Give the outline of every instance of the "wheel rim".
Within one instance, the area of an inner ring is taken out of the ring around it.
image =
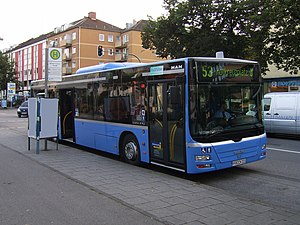
[[[135,160],[135,159],[137,155],[137,149],[138,149],[135,143],[131,141],[132,142],[128,142],[125,146],[125,150],[124,148],[125,155],[128,160]]]

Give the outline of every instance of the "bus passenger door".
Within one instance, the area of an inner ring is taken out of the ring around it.
[[[149,134],[149,142],[151,163],[170,167],[181,170],[184,170],[185,166],[185,143],[184,126],[183,87],[182,85],[175,85],[175,81],[173,82],[152,82],[148,83],[148,90]]]
[[[62,90],[59,90],[60,114],[60,121],[61,135],[62,139],[72,139],[72,141],[75,141],[74,138],[74,91],[73,89],[66,89]]]

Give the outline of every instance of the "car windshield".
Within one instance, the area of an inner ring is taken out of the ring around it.
[[[28,101],[26,101],[22,103],[21,106],[22,107],[28,107]]]

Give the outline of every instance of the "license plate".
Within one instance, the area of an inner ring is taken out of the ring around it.
[[[238,160],[232,161],[232,166],[236,166],[241,165],[246,163],[246,159],[242,159]]]

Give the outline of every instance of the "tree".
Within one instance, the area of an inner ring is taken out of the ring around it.
[[[247,59],[256,60],[261,64],[263,72],[267,70],[268,62],[274,62],[277,66],[288,70],[295,69],[299,64],[300,57],[299,50],[299,32],[300,28],[299,19],[299,1],[287,0],[164,0],[165,7],[169,14],[162,16],[154,20],[149,17],[149,23],[142,32],[142,37],[143,47],[155,50],[160,57],[167,58],[165,57],[177,58],[187,56],[214,56],[216,51],[223,51],[226,57],[242,58]]]
[[[201,2],[204,4],[198,4],[198,1],[182,2],[174,0],[165,0],[165,8],[169,11],[169,15],[159,17],[156,21],[149,17],[149,22],[142,33],[143,47],[156,50],[157,54],[164,58],[168,57],[175,58],[190,56],[208,55],[215,54],[215,43],[214,39],[218,39],[218,36],[214,35],[213,29],[214,23],[212,19],[213,13],[211,0],[205,0]]]
[[[11,82],[16,83],[17,81],[15,75],[14,62],[13,62],[9,59],[7,55],[3,54],[0,50],[0,90],[6,90],[7,88],[7,83]]]
[[[278,68],[283,69],[292,73],[297,74],[300,67],[300,16],[299,12],[300,6],[300,2],[292,0],[274,0],[273,3],[273,12],[272,10],[274,21],[270,34],[269,41],[268,52],[270,56],[270,62],[275,63]]]
[[[270,0],[222,0],[217,3],[218,16],[216,19],[218,29],[217,31],[222,37],[221,45],[226,56],[237,58],[244,58],[258,61],[260,63],[263,72],[267,71],[269,56],[267,53],[266,48],[268,41],[270,27],[272,23],[270,12]]]

